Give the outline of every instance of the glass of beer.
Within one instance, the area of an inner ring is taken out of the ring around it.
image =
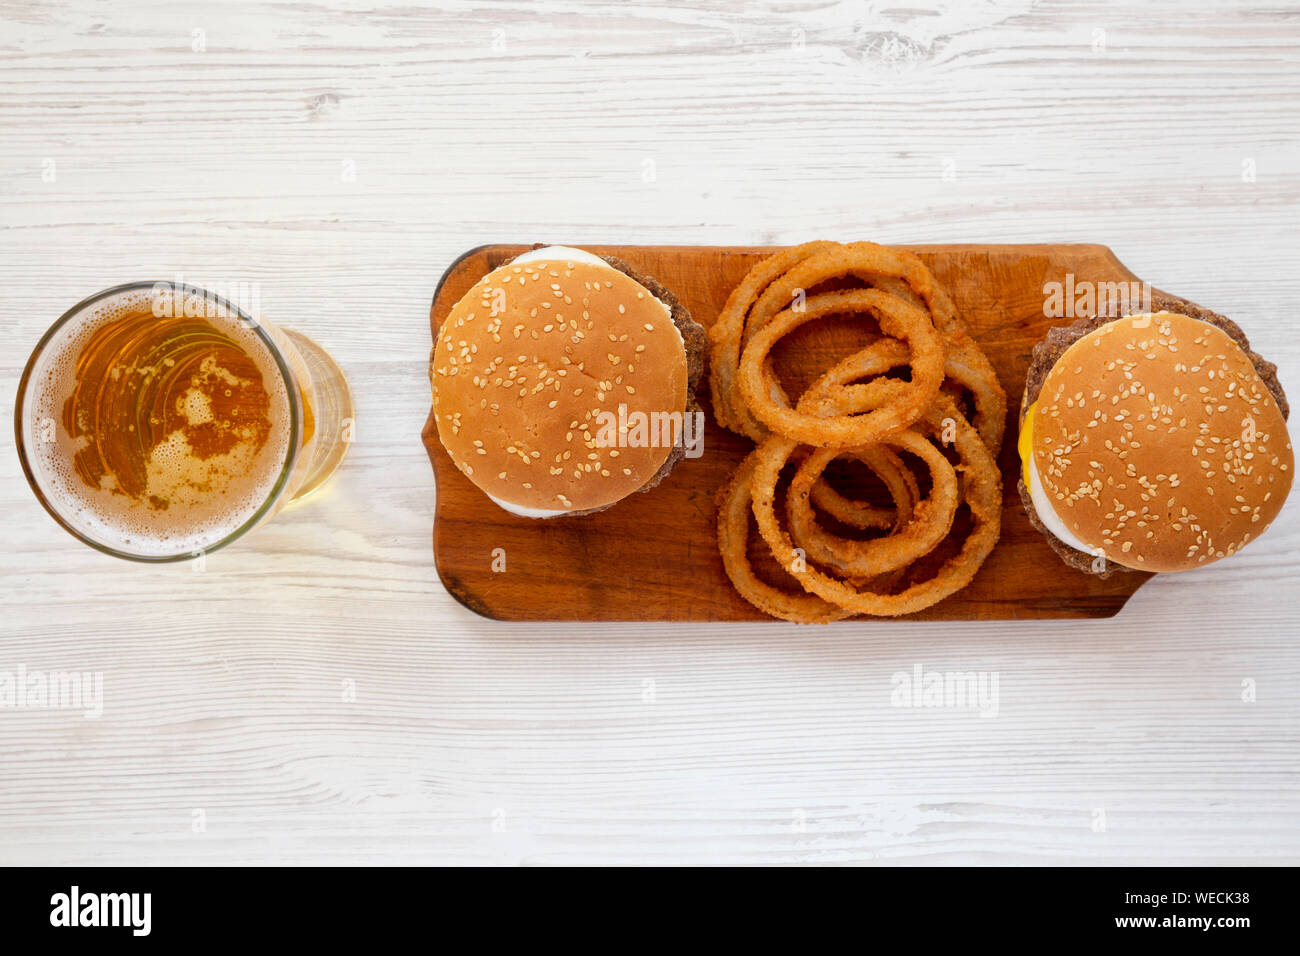
[[[83,300],[62,316],[41,338],[21,377],[15,411],[16,440],[24,473],[41,504],[68,532],[102,552],[135,561],[164,562],[194,558],[231,543],[292,502],[318,488],[340,464],[351,438],[353,406],[346,378],[329,355],[306,336],[271,325],[223,297],[186,283],[142,282],[113,287]]]

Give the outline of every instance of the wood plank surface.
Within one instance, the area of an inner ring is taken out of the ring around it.
[[[520,621],[728,621],[766,618],[731,587],[717,550],[715,496],[753,444],[717,426],[712,419],[707,379],[699,389],[707,423],[702,456],[682,461],[662,484],[595,515],[540,521],[516,516],[498,507],[457,469],[439,442],[432,412],[422,433],[438,482],[433,544],[439,574],[448,591],[470,609],[493,619]],[[1015,487],[1020,468],[1015,443],[1020,398],[1032,348],[1054,325],[1068,325],[1072,319],[1052,315],[1044,291],[1049,282],[1080,289],[1141,282],[1101,245],[968,245],[915,247],[952,297],[958,312],[992,363],[1008,396],[1008,429],[999,460],[1004,486],[1001,540],[970,586],[910,618],[929,620],[996,620],[1110,617],[1151,575],[1114,573],[1105,580],[1060,566],[1045,540],[1029,523]],[[772,248],[598,246],[587,251],[620,257],[640,273],[662,281],[704,327],[711,327],[734,285]],[[456,261],[440,282],[430,309],[433,337],[453,305],[488,272],[526,250],[524,246],[492,245],[470,251]],[[805,329],[781,356],[786,367],[807,381],[842,357],[846,341],[824,326]]]
[[[266,316],[323,344],[349,373],[358,406],[356,442],[332,484],[196,570],[121,565],[73,542],[31,497],[9,437],[0,461],[0,670],[65,668],[104,674],[104,713],[97,721],[66,711],[0,710],[0,863],[468,862],[473,863],[1300,863],[1300,523],[1294,499],[1262,540],[1228,563],[1150,582],[1108,621],[866,622],[811,629],[779,622],[505,625],[469,613],[442,588],[432,558],[435,482],[419,435],[428,413],[429,294],[464,249],[499,241],[757,246],[864,237],[887,243],[1104,242],[1135,274],[1236,319],[1299,396],[1300,19],[1292,2],[917,0],[890,5],[812,0],[636,3],[449,0],[387,7],[350,1],[10,0],[0,8],[0,418],[9,418],[21,365],[47,325],[83,296],[133,278],[257,282]],[[893,707],[894,675],[925,669],[1000,674],[999,714]]]

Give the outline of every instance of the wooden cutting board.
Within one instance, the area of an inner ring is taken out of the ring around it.
[[[683,460],[657,489],[632,496],[596,516],[540,520],[517,517],[499,508],[458,471],[440,444],[431,414],[422,433],[438,483],[433,545],[438,574],[449,592],[465,606],[490,618],[521,621],[723,621],[767,619],[735,592],[724,572],[716,544],[715,495],[752,444],[713,424],[706,381],[698,395],[709,419],[702,457]],[[995,367],[1008,396],[1009,422],[1000,460],[1005,482],[1001,540],[970,586],[912,618],[966,620],[1084,618],[1113,616],[1151,575],[1115,574],[1105,581],[1064,566],[1025,517],[1016,488],[1019,464],[1015,444],[1020,402],[1030,351],[1052,325],[1068,325],[1073,318],[1046,318],[1044,286],[1049,282],[1131,282],[1137,279],[1105,245],[911,245],[949,290],[961,315]],[[641,246],[582,246],[595,253],[617,256],[671,288],[699,323],[711,326],[732,288],[772,248]],[[433,335],[455,302],[487,273],[528,248],[523,245],[488,245],[467,252],[449,267],[438,287],[430,310]],[[799,342],[819,369],[828,365],[815,338]]]

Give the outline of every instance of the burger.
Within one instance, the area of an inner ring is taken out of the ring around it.
[[[672,293],[655,279],[636,273],[626,262],[565,246],[539,246],[490,272],[453,306],[439,330],[430,361],[434,417],[441,442],[459,470],[501,508],[521,516],[540,519],[600,512],[631,494],[655,488],[685,455],[699,455],[703,417],[694,395],[703,370],[706,334]]]
[[[1225,317],[1175,297],[1155,295],[1154,312],[1117,318],[1096,317],[1054,330],[1034,348],[1022,404],[1019,447],[1022,469],[1019,491],[1030,520],[1067,565],[1101,576],[1128,571],[1169,572],[1198,568],[1238,552],[1263,534],[1280,510],[1291,487],[1294,459],[1286,424],[1288,406],[1273,365],[1254,353],[1240,328]]]

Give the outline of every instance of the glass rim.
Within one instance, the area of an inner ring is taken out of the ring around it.
[[[296,379],[280,347],[264,327],[263,322],[224,297],[190,283],[162,280],[121,283],[88,296],[66,311],[46,330],[30,354],[19,380],[14,413],[15,440],[21,465],[29,486],[43,507],[65,531],[101,553],[140,563],[159,564],[190,560],[223,548],[244,535],[264,519],[284,493],[297,461],[302,412]],[[61,514],[43,491],[29,458],[24,435],[28,385],[37,362],[57,333],[91,306],[114,295],[165,286],[174,292],[195,293],[226,308],[256,334],[269,351],[285,385],[289,408],[289,434],[288,449],[277,480],[264,501],[246,521],[216,542],[203,548],[173,555],[142,555],[121,550],[97,540],[77,528]]]

